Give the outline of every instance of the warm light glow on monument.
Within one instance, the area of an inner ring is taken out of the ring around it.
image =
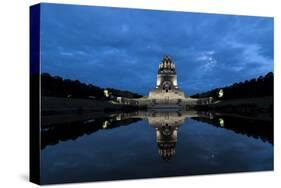
[[[164,56],[161,62],[158,67],[157,79],[156,84],[156,89],[155,89],[149,93],[149,98],[154,100],[154,103],[161,104],[173,104],[178,105],[179,101],[183,101],[185,98],[184,92],[180,89],[178,88],[177,77],[175,68],[175,64],[173,63],[171,58],[168,56]]]
[[[159,87],[160,85],[160,79],[157,79],[157,83],[156,84],[157,86],[155,87]]]
[[[176,88],[177,86],[177,80],[175,78],[173,81],[173,84]]]

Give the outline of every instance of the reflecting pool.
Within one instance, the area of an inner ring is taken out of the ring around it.
[[[140,178],[163,177],[206,174],[273,170],[273,119],[229,115],[212,112],[206,112],[167,110],[159,110],[157,111],[142,111],[127,113],[115,113],[100,117],[94,117],[86,120],[52,125],[41,129],[42,142],[41,149],[41,176],[43,184],[90,181]]]

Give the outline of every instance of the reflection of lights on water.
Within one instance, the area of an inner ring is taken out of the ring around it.
[[[224,127],[224,120],[221,118],[219,118],[219,123],[221,127]]]
[[[91,119],[86,121],[87,123],[91,123],[95,122],[95,119]]]
[[[102,127],[105,128],[103,129],[107,128],[107,127],[109,124],[107,120],[103,123]]]
[[[116,120],[119,121],[121,120],[121,116],[119,115],[120,116],[116,116]]]
[[[214,119],[214,117],[212,113],[209,114],[209,119]]]

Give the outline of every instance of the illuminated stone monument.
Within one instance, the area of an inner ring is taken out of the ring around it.
[[[178,105],[182,103],[182,101],[186,99],[184,92],[180,89],[179,89],[177,81],[176,69],[175,64],[174,64],[169,56],[165,56],[162,60],[162,61],[159,65],[157,77],[156,88],[153,90],[149,92],[149,96],[148,97],[152,102],[153,105]]]
[[[148,96],[136,99],[131,99],[118,97],[118,103],[137,105],[141,106],[145,106],[148,108],[185,108],[188,106],[192,106],[200,104],[209,104],[212,100],[209,98],[198,99],[187,96],[184,93],[179,87],[177,81],[176,67],[169,56],[164,56],[160,64],[159,64],[155,89],[151,90]]]

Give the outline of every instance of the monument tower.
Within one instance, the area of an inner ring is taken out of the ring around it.
[[[152,99],[153,103],[156,104],[177,104],[181,103],[181,101],[185,99],[185,96],[183,91],[179,89],[177,81],[176,68],[175,64],[174,64],[169,56],[164,56],[164,57],[159,65],[157,77],[156,88],[153,90],[149,92],[149,99]]]

